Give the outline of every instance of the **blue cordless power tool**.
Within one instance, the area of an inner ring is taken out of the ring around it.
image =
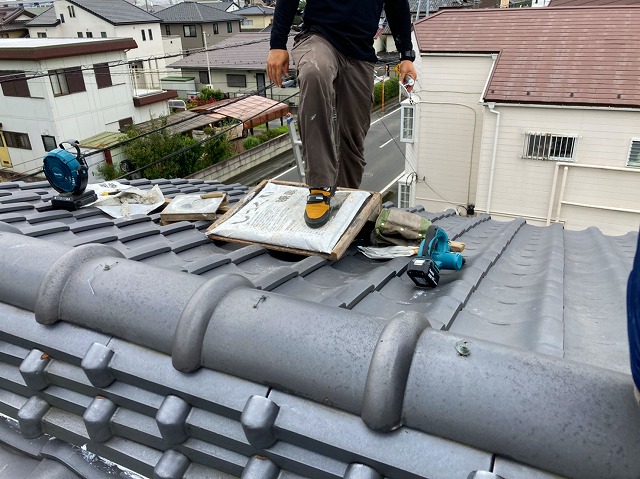
[[[407,268],[407,274],[418,287],[436,287],[439,282],[441,269],[460,270],[464,263],[464,259],[460,253],[451,252],[449,242],[448,236],[444,230],[434,225],[430,225],[426,233],[425,238],[421,243],[416,257],[411,260]]]

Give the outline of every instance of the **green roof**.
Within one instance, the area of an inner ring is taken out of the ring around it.
[[[86,148],[93,148],[97,149],[107,147],[119,143],[126,136],[122,133],[118,132],[110,132],[106,131],[92,136],[83,140],[79,141],[80,146]]]

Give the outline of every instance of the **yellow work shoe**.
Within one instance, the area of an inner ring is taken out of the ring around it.
[[[312,228],[317,228],[326,224],[330,217],[331,210],[330,199],[333,194],[333,188],[310,188],[310,193],[307,200],[304,216],[305,221],[308,226]]]

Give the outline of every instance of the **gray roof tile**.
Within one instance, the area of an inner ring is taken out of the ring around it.
[[[13,280],[0,283],[0,413],[21,419],[23,435],[50,435],[76,445],[147,476],[282,479],[321,478],[478,477],[483,470],[508,479],[566,477],[637,477],[640,466],[636,451],[640,445],[631,398],[624,301],[625,282],[634,256],[637,232],[612,239],[594,228],[579,232],[531,226],[520,220],[498,222],[485,215],[467,219],[450,212],[431,213],[418,206],[414,210],[447,230],[449,236],[465,243],[466,264],[460,272],[444,271],[436,289],[417,289],[405,274],[407,258],[376,262],[360,255],[353,244],[339,262],[269,251],[261,247],[209,241],[203,232],[212,221],[182,222],[161,227],[158,214],[115,220],[90,207],[70,214],[50,209],[46,184],[0,183],[0,219],[0,243],[0,266]],[[145,189],[157,184],[168,191],[227,190],[233,202],[248,190],[241,185],[187,180],[134,181]],[[0,441],[42,461],[44,445],[7,432],[0,421]],[[101,477],[67,460],[56,462],[80,477]],[[465,340],[472,354],[460,357],[454,346]],[[73,246],[106,243],[112,248],[84,250]],[[49,320],[51,306],[58,316]]]
[[[156,16],[124,0],[69,0],[69,2],[89,12],[114,25],[118,25],[148,23],[159,23],[160,19]]]
[[[190,2],[182,2],[153,13],[165,23],[198,23],[210,23],[232,21],[242,21],[244,17],[238,14],[224,11],[204,3]]]

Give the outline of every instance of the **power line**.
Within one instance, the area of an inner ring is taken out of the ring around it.
[[[184,147],[144,166],[140,167],[117,178],[116,179],[126,178],[128,176],[144,170],[148,168],[156,165],[182,153],[201,145],[218,137],[235,127],[237,125],[231,125],[226,128],[217,132],[216,134],[195,143],[186,147]],[[260,111],[248,119],[252,119],[255,118],[271,108],[273,107],[270,106]],[[297,92],[284,99],[287,100],[297,95],[299,93]]]
[[[134,137],[125,139],[119,142],[104,148],[98,149],[84,155],[84,158],[90,157],[116,147],[120,147],[142,138],[187,121],[192,121],[194,117],[186,117],[173,123],[165,125],[140,134]],[[235,127],[238,124],[233,124],[217,133],[194,144],[171,153],[162,158],[124,175],[119,178],[121,178],[137,172],[173,157],[199,145],[212,140]],[[198,115],[205,115],[216,112],[217,110],[241,101],[245,97],[239,97],[221,105],[212,107],[202,111],[194,112]],[[13,178],[9,181],[18,181],[35,176],[42,172],[42,167],[39,167],[32,172],[17,178]],[[260,115],[274,106],[270,105],[247,119],[250,120]],[[299,91],[284,98],[283,102],[299,94]],[[97,164],[101,164],[104,160]]]
[[[178,53],[161,55],[159,56],[138,57],[124,60],[120,60],[109,62],[102,62],[101,64],[107,64],[109,67],[114,66],[128,65],[139,61],[160,60],[169,58],[184,57],[195,53],[199,53],[229,49],[269,41],[269,36],[259,39],[219,46],[214,45],[205,49],[204,47],[190,50],[184,50]],[[15,73],[0,75],[0,83],[12,81],[27,80],[49,76],[49,73],[39,72],[30,76],[25,76],[18,79],[6,77],[15,77]],[[81,71],[93,70],[94,66],[79,65]]]

